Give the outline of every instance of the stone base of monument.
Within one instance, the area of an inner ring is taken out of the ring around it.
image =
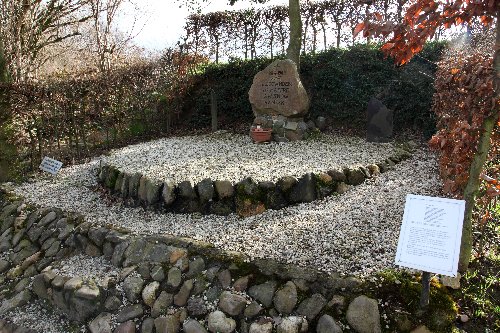
[[[275,116],[267,115],[262,115],[256,117],[251,128],[256,128],[258,127],[266,129],[272,129],[272,140],[278,142],[285,142],[302,140],[308,138],[310,134],[314,129],[310,128],[303,118],[290,118],[280,115]]]

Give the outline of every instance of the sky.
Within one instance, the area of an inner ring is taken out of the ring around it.
[[[148,51],[159,51],[175,45],[183,33],[183,29],[186,17],[190,14],[187,7],[179,7],[179,2],[172,0],[138,0],[136,2],[140,6],[139,15],[133,6],[127,5],[124,9],[124,14],[119,17],[117,21],[117,28],[123,32],[128,32],[132,31],[135,36],[134,41],[137,45]],[[228,6],[228,0],[208,0],[204,6],[202,13],[226,10],[236,10],[249,7],[249,2],[242,0],[233,6]],[[272,5],[280,5],[287,4],[289,0],[270,0],[267,6]],[[263,7],[263,5],[252,5],[255,7]]]

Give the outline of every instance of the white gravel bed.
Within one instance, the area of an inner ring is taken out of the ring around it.
[[[35,300],[22,307],[18,307],[5,314],[2,318],[24,328],[28,328],[36,332],[53,333],[63,333],[74,332],[77,330],[81,332],[86,332],[85,326],[77,327],[73,324],[62,314],[57,312],[57,310],[47,310],[40,300]]]
[[[352,165],[365,165],[387,159],[393,153],[394,147],[391,143],[383,144],[370,143],[361,138],[340,136],[323,135],[320,140],[300,141],[285,143],[254,144],[248,135],[240,135],[223,132],[217,132],[207,135],[167,138],[126,147],[112,152],[103,160],[123,171],[133,173],[138,172],[152,179],[171,179],[176,183],[187,180],[196,183],[206,178],[214,180],[228,180],[234,183],[248,176],[258,181],[275,181],[284,176],[292,176],[299,177],[309,172],[319,172]]]
[[[101,281],[108,277],[119,277],[119,269],[111,264],[112,263],[102,257],[93,257],[83,254],[78,254],[55,264],[52,269],[56,274],[67,277],[81,277],[85,280],[90,279],[97,281]]]
[[[323,200],[291,207],[278,211],[269,210],[258,216],[243,218],[233,215],[226,217],[210,215],[196,218],[190,215],[147,212],[140,208],[130,208],[117,205],[107,206],[94,190],[98,161],[63,169],[59,175],[53,179],[48,177],[18,186],[14,192],[25,197],[29,202],[45,206],[51,206],[82,213],[90,221],[97,224],[109,223],[130,229],[135,234],[159,234],[166,233],[209,242],[222,249],[243,252],[253,258],[272,258],[305,266],[311,266],[324,271],[365,276],[378,271],[394,267],[394,257],[407,194],[438,195],[441,184],[438,175],[436,157],[431,153],[423,149],[416,152],[412,158],[396,165],[394,169],[351,189],[341,196],[333,196]]]

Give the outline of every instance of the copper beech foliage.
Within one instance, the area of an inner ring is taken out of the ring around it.
[[[468,180],[469,170],[473,157],[477,150],[477,145],[483,121],[492,112],[498,112],[499,101],[494,92],[493,49],[488,52],[476,52],[472,54],[461,54],[440,63],[435,84],[436,91],[433,108],[438,120],[438,132],[430,141],[431,146],[441,151],[440,169],[444,182],[444,192],[458,195],[462,193]],[[401,23],[386,22],[380,13],[373,13],[355,27],[354,34],[362,32],[364,36],[381,36],[389,39],[381,48],[385,55],[393,57],[400,65],[407,63],[415,54],[421,51],[426,40],[431,38],[439,27],[449,28],[478,20],[485,25],[491,24],[500,9],[500,0],[462,0],[450,1],[416,0],[408,7]],[[498,158],[499,144],[498,125],[493,132],[490,158]],[[496,188],[487,193],[498,195],[498,184],[487,181],[488,186]]]
[[[382,47],[385,54],[392,57],[400,64],[404,64],[410,60],[415,54],[421,51],[426,41],[434,36],[439,28],[443,26],[449,28],[455,25],[457,26],[478,19],[485,25],[491,24],[493,20],[500,8],[500,1],[496,0],[460,0],[450,1],[416,0],[407,9],[401,23],[396,23],[386,20],[384,16],[379,12],[375,12],[367,16],[364,21],[357,24],[354,30],[354,36],[362,32],[365,37],[372,36],[380,36],[389,38]]]
[[[483,121],[494,109],[499,107],[499,101],[494,97],[492,55],[488,53],[478,51],[473,53],[455,52],[452,57],[440,62],[435,83],[436,92],[434,96],[433,111],[437,116],[438,122],[437,126],[438,131],[430,141],[430,146],[440,151],[440,172],[444,182],[444,191],[459,196],[463,191],[468,180],[468,171],[473,158],[477,150],[477,144]],[[500,151],[500,134],[497,126],[492,136],[492,146],[490,150],[490,160],[497,159]],[[498,195],[500,187],[493,178],[486,176],[482,178],[488,181],[488,185],[493,187],[486,192],[491,195]]]

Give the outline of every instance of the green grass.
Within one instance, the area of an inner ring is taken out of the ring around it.
[[[420,302],[421,288],[420,274],[414,274],[404,271],[397,271],[390,270],[382,272],[378,276],[378,280],[369,284],[366,291],[368,296],[377,299],[382,300],[384,306],[379,308],[381,311],[383,332],[409,332],[419,326],[424,325],[428,327],[432,332],[453,332],[454,324],[457,314],[457,304],[449,290],[438,282],[437,278],[432,278],[429,305],[426,311],[420,309]]]
[[[381,309],[387,316],[388,320],[383,320],[383,332],[408,332],[420,325],[425,325],[433,332],[451,333],[456,332],[479,333],[500,332],[500,220],[497,212],[489,221],[483,231],[483,235],[475,234],[475,246],[476,250],[482,235],[484,243],[485,254],[472,261],[467,272],[461,279],[461,288],[457,290],[452,290],[441,285],[435,278],[432,282],[429,310],[425,313],[419,309],[419,301],[421,289],[419,274],[412,274],[402,271],[386,271],[378,274],[378,281],[371,283],[367,287],[367,295],[387,303],[387,307]],[[457,320],[457,315],[466,315],[470,318],[465,324]]]
[[[484,255],[472,261],[468,271],[462,279],[462,288],[454,293],[454,297],[457,298],[461,313],[465,313],[471,318],[470,322],[464,324],[463,327],[468,333],[491,332],[500,332],[500,223],[498,209],[497,212],[485,227],[482,235],[476,237],[482,236],[485,246]]]

